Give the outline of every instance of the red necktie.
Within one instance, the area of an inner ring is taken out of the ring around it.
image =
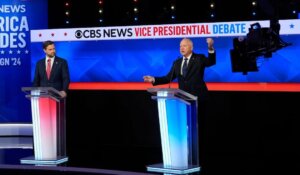
[[[46,70],[48,81],[50,79],[51,69],[51,59],[48,59],[47,62],[47,66]]]

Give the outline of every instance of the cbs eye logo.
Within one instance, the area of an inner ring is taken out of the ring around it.
[[[75,32],[75,36],[77,39],[86,38],[100,38],[101,36],[101,30],[99,29],[97,30],[83,30],[85,31],[78,30]]]
[[[75,33],[75,37],[78,39],[82,38],[82,31],[81,30],[77,30]]]

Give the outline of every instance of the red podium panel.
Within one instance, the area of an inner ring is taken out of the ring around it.
[[[51,87],[23,87],[22,90],[26,93],[26,97],[31,100],[32,119],[33,127],[34,156],[21,159],[21,164],[51,165],[55,165],[63,163],[69,160],[66,156],[65,131],[65,99],[60,97],[60,92]]]

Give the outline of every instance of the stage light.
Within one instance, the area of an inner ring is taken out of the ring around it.
[[[252,15],[255,16],[256,16],[256,12],[252,12]]]
[[[134,17],[134,21],[138,21],[138,17]]]
[[[99,19],[98,19],[100,23],[103,23],[103,12],[104,14],[103,6],[104,0],[100,0],[98,1],[99,5],[98,7],[99,7],[98,11],[99,15]]]
[[[176,4],[174,0],[172,1],[170,1],[170,7],[171,11],[167,12],[167,8],[166,10],[167,14],[168,12],[170,16],[170,19],[173,23],[175,21],[176,17]]]
[[[254,6],[258,5],[257,4],[256,1],[253,1],[252,4]]]
[[[212,0],[211,0],[209,4],[209,8],[210,8],[209,12],[210,16],[211,19],[215,18],[215,11],[216,13],[215,8],[215,2]]]
[[[298,12],[295,10],[294,9],[292,13],[295,14]]]
[[[138,2],[138,0],[133,0],[134,2]]]
[[[135,14],[136,13],[138,12],[138,8],[135,7],[134,10]]]
[[[65,15],[66,15],[65,19],[65,23],[66,25],[70,24],[70,18],[69,20],[70,16],[70,10],[69,12],[70,8],[70,4],[71,6],[70,0],[65,0],[64,3],[65,7],[63,8],[65,8],[64,12],[65,10]]]

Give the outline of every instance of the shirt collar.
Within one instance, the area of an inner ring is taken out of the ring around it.
[[[52,62],[55,58],[55,55],[54,57],[50,57],[46,56],[46,60],[50,59]]]
[[[185,58],[187,58],[189,61],[192,55],[192,53],[186,57],[183,56],[183,60]]]

